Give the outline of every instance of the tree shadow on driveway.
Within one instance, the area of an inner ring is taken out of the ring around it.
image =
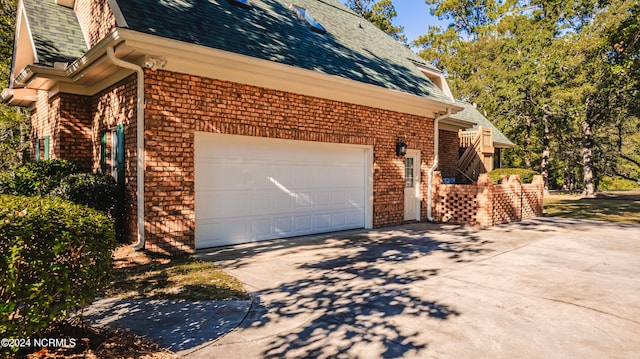
[[[458,266],[473,260],[474,256],[492,251],[486,246],[491,242],[482,240],[463,227],[451,227],[450,236],[440,233],[437,237],[428,235],[431,227],[411,226],[384,231],[363,232],[344,236],[338,235],[319,240],[297,244],[273,243],[273,261],[285,260],[305,250],[313,251],[314,255],[305,257],[305,261],[281,268],[283,276],[287,271],[299,273],[296,278],[252,293],[256,303],[243,328],[268,329],[269,341],[260,356],[265,357],[370,357],[393,358],[420,354],[428,345],[428,333],[424,333],[422,324],[430,320],[445,320],[461,315],[452,305],[429,299],[435,297],[415,284],[426,281],[440,273],[442,266],[424,259],[433,256]],[[245,253],[234,257],[233,248],[223,249],[221,254],[229,260],[230,267],[240,268],[251,264],[251,259],[271,251],[268,245],[239,250]],[[260,273],[266,278],[280,273]],[[259,272],[260,265],[253,262]]]

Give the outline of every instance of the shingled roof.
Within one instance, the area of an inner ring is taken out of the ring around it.
[[[374,85],[451,103],[447,96],[417,69],[411,60],[418,61],[422,60],[411,51],[336,0],[250,0],[251,8],[247,9],[233,4],[227,0],[189,0],[173,1],[151,0],[117,0],[126,24],[119,24],[132,30],[281,63]],[[293,4],[306,9],[326,30],[326,34],[319,34],[311,30],[289,7]]]
[[[37,63],[44,66],[53,66],[55,62],[70,62],[82,56],[88,50],[81,29],[74,11],[69,8],[55,4],[53,0],[24,0],[23,2],[34,43],[37,56]]]
[[[476,124],[469,130],[476,130],[480,127],[492,129],[493,139],[494,145],[498,145],[498,147],[515,147],[515,145],[486,118],[483,114],[478,111],[474,105],[467,102],[457,101],[456,104],[464,108],[463,111],[457,113],[451,116],[454,118],[471,122]]]

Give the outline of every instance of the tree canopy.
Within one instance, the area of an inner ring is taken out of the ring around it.
[[[9,106],[4,104],[0,104],[0,171],[12,169],[22,164],[27,160],[29,147],[28,142],[29,125],[26,114],[21,109]],[[0,0],[0,83],[2,88],[7,87],[11,68],[16,12],[16,0]]]
[[[345,4],[355,12],[398,41],[402,43],[408,42],[404,33],[404,28],[400,26],[394,26],[392,23],[393,18],[397,16],[397,13],[392,3],[392,0],[380,0],[376,1],[370,0],[344,0]]]
[[[452,91],[458,98],[478,103],[489,113],[492,121],[518,145],[505,159],[508,165],[539,170],[551,188],[581,187],[586,195],[597,190],[599,181],[606,176],[615,176],[640,182],[640,113],[637,99],[640,87],[640,53],[639,6],[637,0],[604,1],[590,0],[571,0],[566,2],[555,0],[494,1],[490,0],[426,0],[433,15],[450,20],[449,28],[430,27],[428,32],[412,43],[420,55],[445,71]]]

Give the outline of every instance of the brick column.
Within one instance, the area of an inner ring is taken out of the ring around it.
[[[490,176],[486,173],[480,175],[477,184],[477,198],[478,208],[476,220],[478,225],[482,227],[489,227],[493,225],[493,185]]]
[[[522,212],[523,210],[523,201],[522,184],[519,175],[510,175],[508,181],[509,187],[513,194],[513,201],[512,205],[516,212],[517,221],[521,221],[523,216]]]
[[[544,211],[543,204],[544,188],[544,184],[543,177],[540,175],[535,175],[532,180],[532,184],[536,186],[537,199],[536,216],[540,216],[542,215]]]

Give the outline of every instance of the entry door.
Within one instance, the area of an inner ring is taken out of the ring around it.
[[[404,220],[420,220],[420,152],[417,150],[408,150],[404,160],[405,162],[404,191]]]

